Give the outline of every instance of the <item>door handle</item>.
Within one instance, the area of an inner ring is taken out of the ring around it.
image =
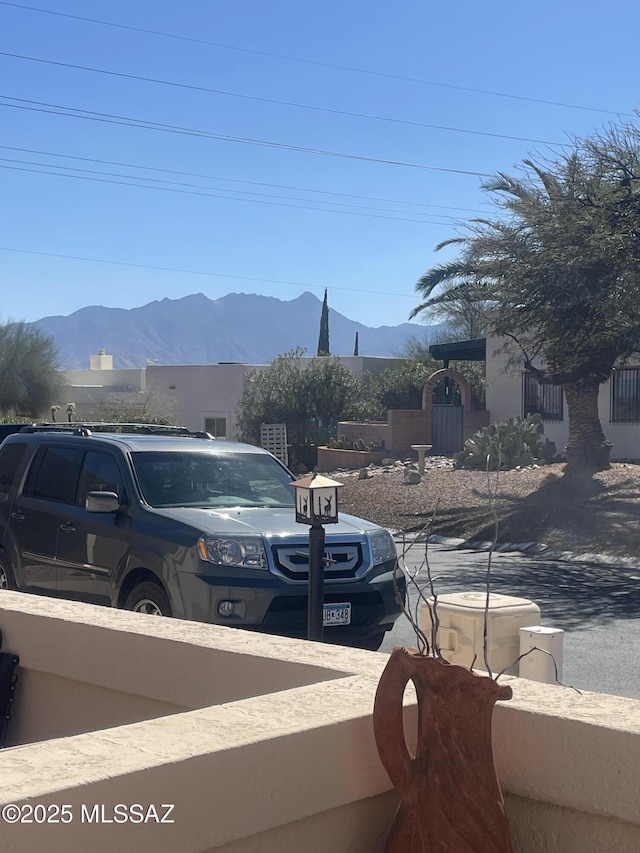
[[[64,531],[65,532],[76,532],[77,530],[74,525],[70,522],[66,522],[68,523],[60,524],[60,529]]]
[[[23,513],[19,512],[11,512],[11,517],[16,520],[25,520],[25,516]]]

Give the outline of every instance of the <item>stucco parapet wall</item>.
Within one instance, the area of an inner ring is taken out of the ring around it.
[[[377,755],[371,718],[375,689],[388,656],[119,611],[4,592],[0,593],[0,627],[5,633],[4,649],[17,652],[25,666],[55,662],[71,654],[78,679],[104,666],[118,690],[130,664],[140,673],[142,650],[153,657],[155,646],[167,663],[176,663],[169,655],[179,652],[186,682],[221,682],[234,677],[234,663],[259,678],[261,668],[291,668],[290,686],[273,693],[247,697],[160,718],[0,751],[0,802],[69,803],[78,814],[82,803],[176,803],[174,825],[136,827],[74,823],[65,829],[65,850],[133,849],[134,837],[136,853],[197,853],[386,792],[391,786]],[[506,678],[514,691],[514,700],[497,706],[494,725],[496,758],[503,789],[509,794],[639,824],[640,702]],[[54,827],[6,825],[0,826],[0,849],[23,853],[51,851]],[[415,730],[416,708],[407,700],[407,733]],[[73,649],[74,643],[85,647],[84,665]],[[176,672],[172,664],[163,673],[169,682]],[[201,656],[203,648],[212,654],[208,664]],[[295,681],[309,667],[306,683]],[[197,668],[189,656],[195,648]]]
[[[78,605],[12,595],[0,597],[0,625],[10,624],[11,647],[20,652],[20,627],[35,627],[23,618],[30,615],[39,620],[39,644],[50,642],[50,630],[64,613],[64,621],[106,640],[99,657],[86,662],[98,669],[111,650],[104,630],[111,621],[112,641],[121,630],[135,641],[143,630],[150,632],[162,648],[165,631],[182,635],[185,666],[189,666],[189,643],[219,644],[240,658],[254,655],[258,660],[309,668],[326,681],[134,724],[0,751],[0,802],[68,803],[78,815],[83,804],[102,803],[109,809],[115,803],[175,803],[175,826],[145,825],[144,832],[136,835],[136,850],[197,853],[389,790],[389,782],[378,760],[371,725],[372,697],[387,656],[282,639],[151,617],[141,620],[135,615]],[[51,849],[52,827],[0,826],[1,849],[35,853]],[[113,849],[120,827],[77,824],[64,829],[71,834],[66,850]],[[192,680],[222,680],[234,673],[229,669],[188,670]],[[20,620],[17,624],[6,600],[16,598]],[[57,647],[56,656],[64,656],[67,646]],[[90,616],[101,625],[83,623]]]
[[[2,590],[0,594],[0,629],[3,635],[3,650],[16,652],[24,668],[193,709],[339,677],[353,672],[353,659],[347,650],[338,647],[329,660],[320,647],[282,637],[262,635],[225,627],[171,619],[157,619],[110,608]]]
[[[505,792],[593,814],[616,818],[640,826],[640,701],[539,683],[517,678],[500,679],[513,687],[513,700],[497,704],[494,719],[495,751],[498,774]]]

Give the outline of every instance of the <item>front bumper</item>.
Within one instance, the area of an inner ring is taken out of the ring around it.
[[[308,597],[306,584],[290,584],[269,572],[236,574],[233,578],[181,572],[177,579],[183,613],[174,606],[174,613],[187,619],[293,637],[305,638],[307,634],[307,619]],[[325,628],[325,641],[340,643],[367,638],[391,629],[395,621],[401,613],[406,593],[406,583],[402,571],[398,570],[394,581],[394,560],[376,567],[361,580],[338,583],[324,583],[324,603],[350,602],[351,606],[351,624],[347,626],[331,626]],[[242,606],[237,609],[244,615],[220,616],[217,607],[221,601],[239,602]]]

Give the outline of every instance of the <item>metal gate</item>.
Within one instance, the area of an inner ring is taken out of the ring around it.
[[[447,404],[432,404],[432,454],[449,456],[462,450],[463,446],[463,406]]]

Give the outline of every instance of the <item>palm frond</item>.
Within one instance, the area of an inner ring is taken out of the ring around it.
[[[469,274],[469,267],[465,260],[458,259],[435,267],[425,273],[418,281],[415,286],[415,290],[426,296],[430,296],[433,290],[438,286],[446,282],[455,282],[456,279],[463,277]]]
[[[445,289],[434,295],[428,293],[428,298],[410,312],[411,319],[425,312],[429,312],[440,307],[476,304],[480,306],[490,298],[485,282],[468,278],[457,282],[450,282]]]
[[[437,244],[434,251],[439,251],[442,249],[452,245],[457,245],[464,244],[468,242],[469,238],[468,236],[449,238]]]
[[[559,197],[563,194],[561,184],[557,178],[547,171],[543,169],[532,161],[527,159],[523,161],[527,167],[531,169],[536,175],[545,188],[548,195],[551,199]]]

